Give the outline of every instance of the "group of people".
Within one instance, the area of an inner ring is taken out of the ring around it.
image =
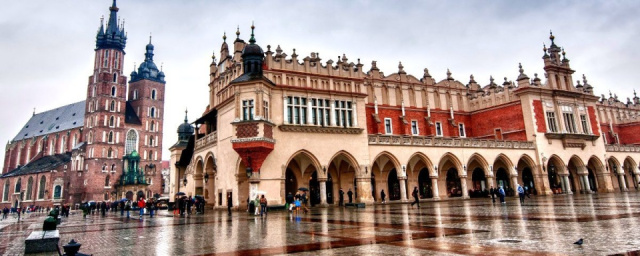
[[[142,219],[146,209],[152,219],[157,207],[156,202],[153,198],[145,199],[144,197],[140,197],[137,201],[133,201],[128,199],[123,199],[119,201],[115,202],[104,201],[98,202],[84,202],[80,207],[83,213],[83,219],[88,215],[100,214],[104,218],[109,211],[118,212],[116,211],[120,210],[120,216],[124,216],[125,211],[127,218],[130,218],[130,211],[137,208],[139,211],[139,218]]]
[[[345,206],[344,203],[344,194],[345,194],[342,188],[340,188],[339,193],[339,206]],[[353,193],[351,189],[352,188],[349,188],[347,194],[350,205],[353,201]]]
[[[183,195],[176,198],[176,206],[174,209],[174,215],[178,215],[182,217],[191,215],[195,211],[196,214],[204,214],[205,204],[206,203],[204,199],[200,197],[196,196],[195,198],[191,196],[188,197]]]
[[[248,207],[247,211],[250,213],[253,211],[254,215],[260,215],[261,217],[267,214],[267,206],[268,202],[264,194],[262,195],[256,195],[256,198],[253,200],[249,200],[249,198],[247,199]]]
[[[309,210],[307,207],[308,197],[306,191],[297,191],[295,195],[294,195],[290,192],[287,194],[285,208],[289,210],[291,212],[297,214],[301,211],[303,211],[303,213],[307,213]]]
[[[495,204],[495,197],[499,198],[501,204],[505,204],[505,197],[507,193],[505,191],[503,187],[504,186],[499,186],[499,187],[495,189],[492,186],[489,191],[489,192],[491,196],[493,204],[494,202]],[[516,184],[517,189],[516,190],[518,194],[519,198],[521,204],[524,204],[525,198],[525,196],[530,198],[528,188],[524,187],[519,184]]]

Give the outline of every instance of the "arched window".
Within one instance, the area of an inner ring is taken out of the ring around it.
[[[150,110],[150,117],[155,117],[155,109],[153,106]]]
[[[109,148],[107,153],[107,157],[109,158],[113,158],[113,149],[111,148]]]
[[[112,172],[115,172],[116,169],[116,165],[114,164],[112,164],[111,169]]]
[[[151,98],[152,100],[156,100],[156,91],[154,88],[151,92]]]
[[[87,136],[87,141],[88,143],[92,143],[93,141],[93,133],[90,131]]]
[[[116,96],[116,93],[117,91],[115,86],[112,86],[111,91],[111,96],[114,97]],[[114,81],[115,83],[116,76],[115,72],[114,75]]]
[[[3,192],[3,201],[8,201],[9,196],[10,182],[7,180],[4,187]]]
[[[126,136],[125,153],[127,155],[131,153],[132,151],[137,149],[138,140],[138,136],[136,131],[132,129],[128,131]]]
[[[149,144],[147,145],[151,146],[154,146],[154,136],[150,136],[149,139]]]
[[[150,150],[148,154],[148,158],[149,160],[153,159],[153,151]]]
[[[102,171],[106,171],[107,169],[107,165],[105,164],[103,164],[102,169]]]
[[[133,97],[132,95],[133,99],[134,100],[138,99],[138,90],[137,89],[133,91]]]
[[[117,82],[117,73],[113,73],[113,82]],[[115,87],[113,87],[112,90],[112,96],[115,96],[113,92],[114,92]]]
[[[50,145],[49,148],[49,155],[53,155],[55,152],[55,139],[51,139]]]
[[[115,125],[115,117],[113,116],[111,116],[109,120],[109,125],[110,127],[114,127]]]
[[[92,97],[95,97],[96,95],[96,88],[94,85],[92,88]]]
[[[111,112],[115,111],[115,101],[112,100],[110,104],[110,111],[113,111]]]
[[[107,187],[110,187],[110,175],[107,175],[105,179],[105,185],[103,186]]]
[[[113,143],[114,138],[113,137],[113,131],[110,131],[108,135],[108,141],[109,143]]]
[[[40,180],[40,183],[38,189],[39,189],[38,194],[38,199],[43,199],[45,194],[46,180],[45,176],[42,176]]]
[[[93,103],[91,102],[90,101],[88,109],[90,113],[93,112]]]
[[[14,193],[19,193],[21,190],[21,179],[20,177],[17,181],[16,185],[15,183]]]
[[[64,153],[66,150],[66,136],[63,136],[61,140],[60,147],[59,153],[60,151],[60,153]]]
[[[26,200],[32,200],[33,184],[33,177],[29,177],[27,187],[26,196]]]
[[[60,199],[61,197],[62,192],[61,188],[62,189],[60,185],[56,185],[54,188],[54,199]]]
[[[150,125],[150,131],[153,131],[151,132],[155,131],[155,123],[153,120]]]

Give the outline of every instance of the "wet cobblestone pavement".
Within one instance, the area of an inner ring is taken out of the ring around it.
[[[109,213],[106,218],[94,214],[83,221],[81,214],[72,215],[59,226],[62,245],[73,239],[82,243],[81,252],[99,255],[277,255],[285,254],[304,255],[515,255],[585,255],[636,254],[640,249],[640,239],[636,233],[640,228],[640,192],[610,194],[531,197],[522,207],[517,199],[509,199],[506,204],[492,203],[490,199],[458,200],[442,202],[422,202],[420,209],[404,204],[395,204],[368,206],[364,209],[328,207],[312,209],[310,213],[295,216],[283,211],[273,211],[263,218],[249,215],[245,212],[235,212],[230,216],[224,211],[210,211],[206,214],[180,218],[171,216],[168,211],[161,211],[161,215],[153,218],[145,216],[141,221],[135,213],[130,220],[117,213]],[[0,222],[0,252],[5,255],[21,255],[24,251],[24,239],[34,230],[40,230],[44,217],[33,214],[18,224],[13,216]],[[580,238],[585,239],[582,246],[572,244]]]

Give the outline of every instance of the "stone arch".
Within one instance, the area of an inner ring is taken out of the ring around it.
[[[510,176],[516,174],[516,175],[518,174],[514,173],[514,166],[515,166],[511,160],[504,154],[501,153],[497,155],[493,162],[494,167],[498,161],[501,161],[505,166]]]
[[[420,152],[416,152],[410,156],[407,165],[407,185],[409,188],[414,187],[419,187],[419,194],[420,198],[429,198],[433,197],[433,190],[431,178],[437,176],[434,169],[433,164],[430,160],[424,153]]]
[[[592,191],[607,192],[610,190],[606,187],[610,187],[610,182],[608,186],[605,177],[609,174],[606,174],[606,169],[604,165],[600,159],[596,155],[592,155],[589,159],[587,163],[588,181]]]
[[[440,177],[441,175],[442,177],[442,172],[439,170],[441,170],[445,172],[447,171],[442,168],[446,167],[447,163],[449,163],[458,170],[459,174],[460,175],[464,175],[463,171],[463,167],[461,161],[453,154],[449,152],[446,152],[440,159],[438,165],[438,170],[436,170]]]
[[[378,166],[378,171],[382,174],[383,169],[389,162],[393,165],[391,166],[397,170],[401,169],[401,165],[397,158],[394,155],[387,151],[382,151],[384,152],[381,152],[377,155],[376,156],[371,164],[373,172],[374,166]],[[382,159],[386,157],[387,159],[385,160]]]
[[[419,164],[419,161],[422,161],[426,166],[429,170],[431,175],[435,176],[436,174],[434,173],[433,166],[434,166],[430,159],[423,153],[421,152],[416,152],[409,157],[409,160],[407,164],[408,169],[411,170],[412,174],[418,175],[417,174],[412,172],[418,171],[419,173],[420,169],[416,170],[414,170],[416,165]]]
[[[630,156],[627,156],[624,160],[621,169],[624,170],[625,179],[626,179],[628,184],[628,188],[633,188],[637,190],[639,189],[639,185],[638,182],[640,182],[636,173],[637,164],[636,163]]]
[[[554,194],[566,193],[565,181],[563,180],[563,176],[560,174],[567,174],[565,166],[566,166],[560,157],[554,154],[549,159],[546,167],[547,173],[547,177],[549,181],[549,185]]]
[[[203,193],[203,184],[204,162],[201,156],[197,156],[195,163],[195,168],[194,172],[192,176],[194,182],[194,186],[195,190],[194,191],[195,195],[202,195]]]
[[[361,197],[359,194],[356,178],[360,176],[361,172],[365,172],[365,170],[361,170],[357,161],[353,155],[346,151],[342,150],[335,153],[330,159],[326,167],[327,171],[324,175],[332,177],[331,187],[326,187],[327,194],[339,195],[339,189],[342,188],[346,195],[347,194],[350,187],[355,199],[353,200],[357,200]],[[366,170],[368,176],[374,170],[368,170],[368,166]],[[367,190],[367,194],[372,194],[372,190]],[[368,197],[368,195],[363,195],[364,197]]]
[[[614,190],[623,191],[623,192],[628,190],[628,183],[626,178],[624,175],[624,171],[620,162],[615,156],[610,156],[606,161],[609,172],[611,176],[612,184]]]
[[[570,190],[574,193],[580,192],[587,193],[587,189],[585,187],[584,180],[581,180],[583,175],[586,170],[584,162],[580,157],[576,155],[572,155],[569,160],[567,167],[568,178]]]
[[[302,173],[300,174],[304,175],[304,172],[310,164],[312,166],[317,170],[321,170],[321,166],[320,163],[313,153],[303,149],[292,154],[290,158],[287,161],[285,166],[288,166],[291,162],[295,160],[301,168]],[[309,162],[303,162],[301,156],[302,156],[306,157]]]
[[[543,188],[544,182],[535,177],[538,177],[539,170],[533,160],[530,156],[526,154],[522,154],[519,159],[515,167],[518,173],[518,178],[519,182],[523,185],[526,192],[533,194],[538,194],[538,190]]]
[[[448,197],[468,197],[466,185],[466,173],[464,173],[463,166],[459,159],[453,154],[448,152],[441,157],[437,167],[438,179],[438,184],[443,184],[438,187],[438,194],[445,195]]]
[[[473,172],[476,166],[477,167],[481,167],[484,172],[486,176],[492,176],[492,174],[489,169],[489,165],[485,158],[480,155],[481,154],[475,153],[470,156],[470,157],[463,169],[467,168],[467,177],[469,173],[469,172]]]
[[[394,200],[398,198],[403,199],[401,195],[406,194],[406,183],[403,179],[405,183],[404,187],[400,186],[400,181],[405,175],[402,171],[402,166],[396,157],[388,151],[383,151],[376,156],[371,164],[371,175],[374,179],[373,183],[374,183],[375,188],[380,191],[375,192],[379,195],[382,190],[384,190],[389,200]],[[389,180],[390,176],[393,180]],[[393,190],[396,188],[397,186],[397,190]]]
[[[204,175],[208,175],[208,181],[205,181],[205,185],[204,187],[203,194],[201,194],[205,196],[205,201],[209,204],[215,204],[216,197],[215,196],[215,183],[217,170],[216,162],[212,152],[208,152],[205,157],[204,168]]]
[[[619,173],[620,169],[619,167],[621,166],[619,161],[616,157],[612,156],[607,158],[607,167],[610,173]]]

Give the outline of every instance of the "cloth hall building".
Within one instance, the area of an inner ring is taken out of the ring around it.
[[[97,31],[93,73],[89,76],[85,100],[40,113],[35,113],[12,140],[6,145],[4,163],[0,180],[0,207],[24,207],[33,205],[48,206],[63,204],[73,205],[88,201],[118,200],[122,198],[147,197],[162,193],[161,188],[162,184],[161,169],[165,76],[153,62],[154,48],[150,41],[146,48],[145,58],[137,70],[132,72],[129,81],[122,71],[127,36],[117,16],[119,9],[114,0],[106,26],[101,25]]]
[[[271,204],[284,204],[285,196],[301,187],[309,188],[311,205],[337,205],[339,189],[352,190],[357,201],[367,203],[380,202],[380,194],[384,189],[388,200],[406,201],[414,187],[419,188],[420,198],[436,200],[455,197],[466,198],[478,196],[491,187],[503,186],[509,191],[519,183],[537,195],[614,192],[638,189],[640,152],[639,121],[640,97],[621,102],[615,97],[595,96],[585,76],[575,76],[565,53],[556,43],[553,35],[541,58],[545,75],[529,77],[520,66],[514,81],[505,78],[502,84],[491,79],[487,85],[478,84],[472,75],[467,83],[455,79],[449,71],[443,79],[435,79],[426,68],[420,77],[407,74],[400,62],[397,72],[387,75],[378,69],[374,60],[366,71],[360,60],[353,62],[343,55],[336,60],[323,61],[316,52],[301,58],[294,50],[289,57],[280,47],[267,46],[265,52],[256,42],[252,28],[251,38],[247,43],[238,36],[229,46],[224,36],[218,59],[214,56],[210,66],[209,101],[202,116],[190,125],[186,119],[178,130],[180,140],[171,149],[171,166],[170,191],[204,195],[208,202],[218,207],[227,207],[227,196],[231,196],[233,207],[246,208],[247,198],[264,193]]]

